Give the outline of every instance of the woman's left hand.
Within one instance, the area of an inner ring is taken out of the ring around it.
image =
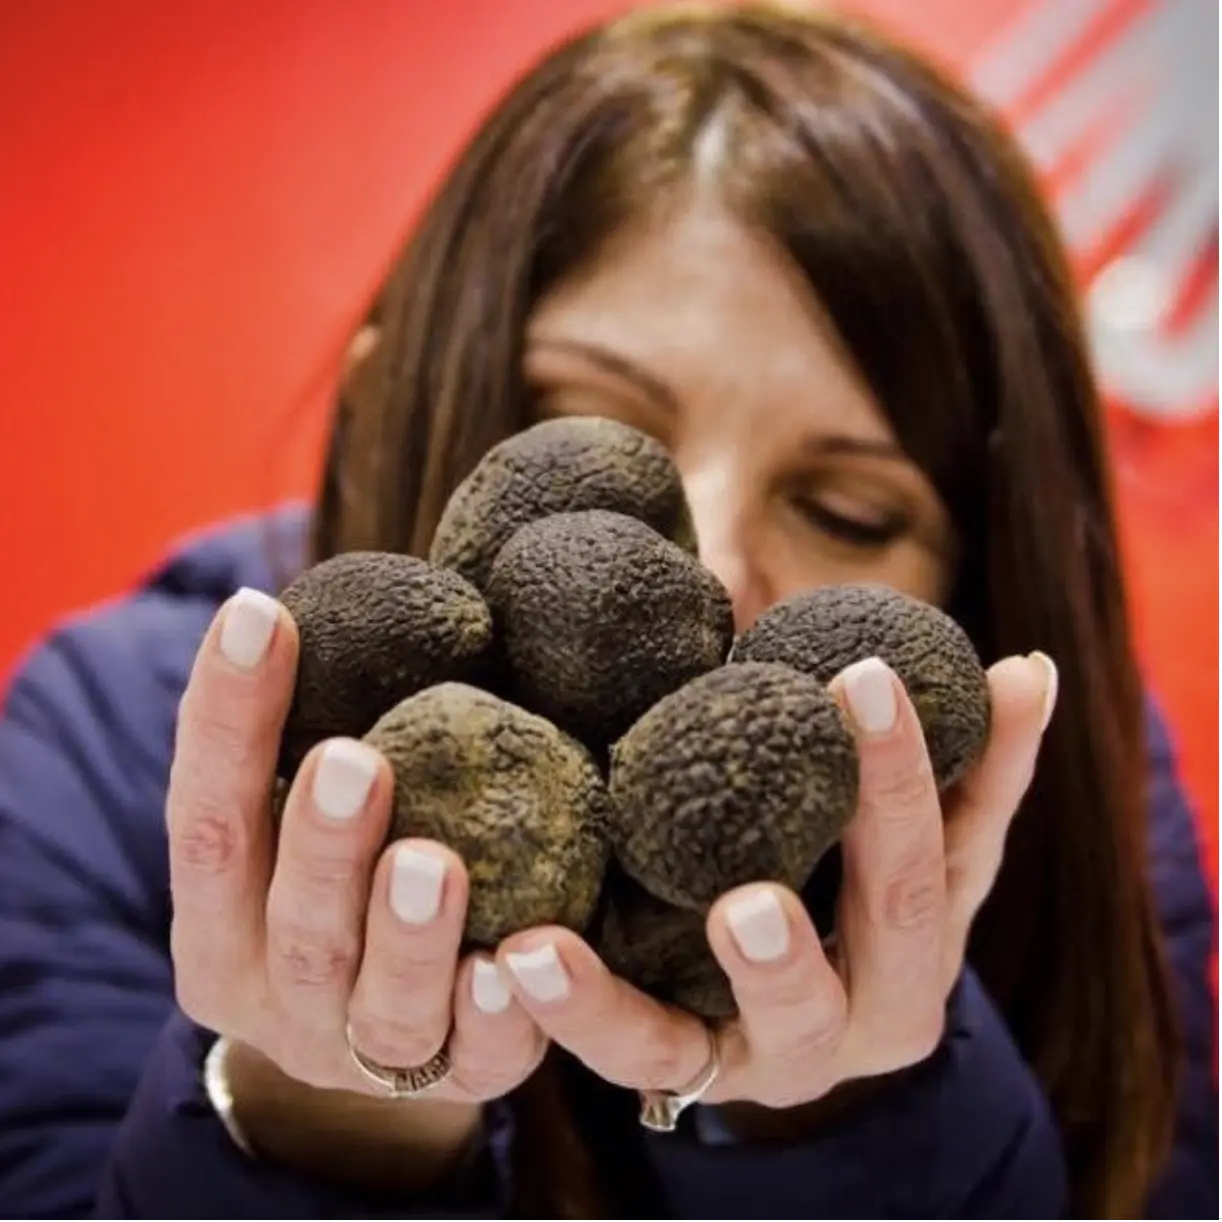
[[[1010,822],[1032,777],[1040,740],[1055,701],[1057,672],[1047,658],[1008,658],[991,668],[992,726],[984,756],[941,806],[915,711],[895,674],[874,658],[849,668],[831,685],[856,728],[860,757],[860,800],[842,844],[844,869],[831,962],[797,894],[775,884],[750,884],[720,898],[708,917],[709,943],[733,985],[740,1016],[712,1030],[720,1071],[702,1100],[707,1103],[744,1102],[785,1109],[819,1099],[841,1083],[900,1070],[931,1056],[943,1036],[947,998],[961,970],[969,929],[998,872]],[[639,1090],[688,1091],[710,1064],[710,1029],[695,1017],[661,1004],[612,974],[583,940],[567,929],[534,929],[507,940],[498,954],[506,977],[542,1031],[608,1081]]]

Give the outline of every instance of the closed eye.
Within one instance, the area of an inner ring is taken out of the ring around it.
[[[798,509],[811,524],[828,535],[850,545],[864,549],[879,549],[892,543],[904,533],[909,524],[902,515],[894,514],[871,517],[857,517],[831,510],[817,500],[803,499],[798,502]]]

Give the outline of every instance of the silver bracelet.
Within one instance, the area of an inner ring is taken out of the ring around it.
[[[254,1159],[256,1155],[254,1149],[241,1128],[234,1113],[233,1098],[227,1071],[227,1056],[233,1044],[227,1037],[219,1036],[206,1055],[203,1068],[203,1080],[206,1094],[211,1106],[233,1143],[249,1158]]]

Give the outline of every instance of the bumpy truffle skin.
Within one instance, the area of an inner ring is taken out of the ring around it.
[[[728,978],[715,957],[708,942],[704,915],[667,905],[627,879],[617,877],[609,895],[594,947],[610,970],[651,996],[709,1020],[732,1018],[739,1009]]]
[[[489,693],[464,684],[446,683],[426,690],[400,703],[379,720],[364,740],[384,753],[394,773],[393,815],[389,838],[420,837],[445,843],[463,858],[471,882],[465,935],[471,945],[492,948],[507,935],[539,924],[557,924],[582,932],[595,912],[608,858],[604,832],[608,799],[605,784],[587,752],[550,723]]]
[[[920,720],[935,777],[941,789],[956,782],[984,750],[990,725],[991,707],[986,673],[967,634],[948,614],[933,606],[883,585],[830,586],[791,597],[768,610],[733,645],[734,660],[788,664],[827,683],[848,665],[874,655],[884,660],[902,681]]]
[[[493,447],[449,499],[432,541],[430,559],[463,575],[483,591],[499,550],[519,528],[550,514],[600,509],[636,517],[685,550],[695,551],[695,532],[679,475],[666,449],[657,440],[620,422],[594,417],[545,420]]]
[[[837,840],[855,808],[858,789],[858,764],[855,742],[840,710],[821,682],[781,664],[730,664],[699,678],[654,705],[614,747],[611,756],[612,844],[622,868],[655,896],[675,905],[703,913],[724,891],[751,881],[772,880],[800,890],[825,851]]]
[[[417,558],[392,553],[350,552],[325,560],[304,571],[280,596],[297,625],[300,643],[295,692],[282,739],[278,774],[291,777],[310,748],[324,738],[336,736],[361,737],[393,704],[431,685],[448,680],[479,682],[489,668],[492,651],[492,613],[477,590],[459,576]]]
[[[506,543],[494,565],[487,591],[497,635],[508,662],[515,699],[601,752],[659,699],[724,662],[734,636],[731,600],[718,579],[694,558],[634,518],[601,510],[545,517],[522,528]]]

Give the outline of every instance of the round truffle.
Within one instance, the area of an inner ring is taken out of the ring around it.
[[[732,1018],[738,1010],[730,982],[708,944],[704,915],[668,905],[625,878],[617,877],[608,895],[594,948],[611,971],[652,997],[709,1020]]]
[[[499,550],[519,528],[550,514],[600,509],[636,517],[685,550],[695,551],[695,531],[678,473],[665,447],[645,433],[619,422],[595,417],[574,417],[543,421],[494,446],[450,497],[435,532],[429,559],[455,570],[483,591]]]
[[[635,518],[603,511],[552,515],[524,526],[506,543],[495,562],[487,590],[499,644],[507,660],[515,700],[546,717],[597,751],[603,751],[657,700],[723,663],[733,639],[732,601],[716,577],[690,555]]]
[[[791,668],[775,664],[731,663],[696,679],[652,707],[613,748],[611,755],[611,840],[621,867],[647,890],[668,903],[703,913],[725,891],[748,882],[771,880],[800,891],[824,852],[837,841],[855,808],[859,788],[856,744],[839,708],[822,683]]]
[[[305,570],[279,597],[297,625],[300,644],[295,689],[283,734],[278,773],[291,778],[307,752],[319,741],[334,736],[361,737],[391,706],[425,688],[444,681],[479,682],[492,662],[492,614],[478,591],[461,577],[418,558],[381,552],[348,552],[323,561]]]
[[[852,663],[877,655],[902,681],[919,718],[936,781],[941,789],[957,782],[983,751],[990,727],[991,707],[986,673],[968,635],[949,615],[934,606],[885,586],[861,584],[824,587],[789,598],[768,610],[734,643],[734,660],[786,664],[827,683]]]
[[[460,683],[445,683],[411,696],[384,715],[364,739],[383,753],[395,774],[390,839],[413,837],[434,839],[453,849],[465,862],[471,884],[465,935],[471,945],[492,948],[510,934],[539,924],[557,924],[582,932],[595,912],[608,858],[605,830],[608,796],[604,782],[587,752],[550,723],[490,693]]]

